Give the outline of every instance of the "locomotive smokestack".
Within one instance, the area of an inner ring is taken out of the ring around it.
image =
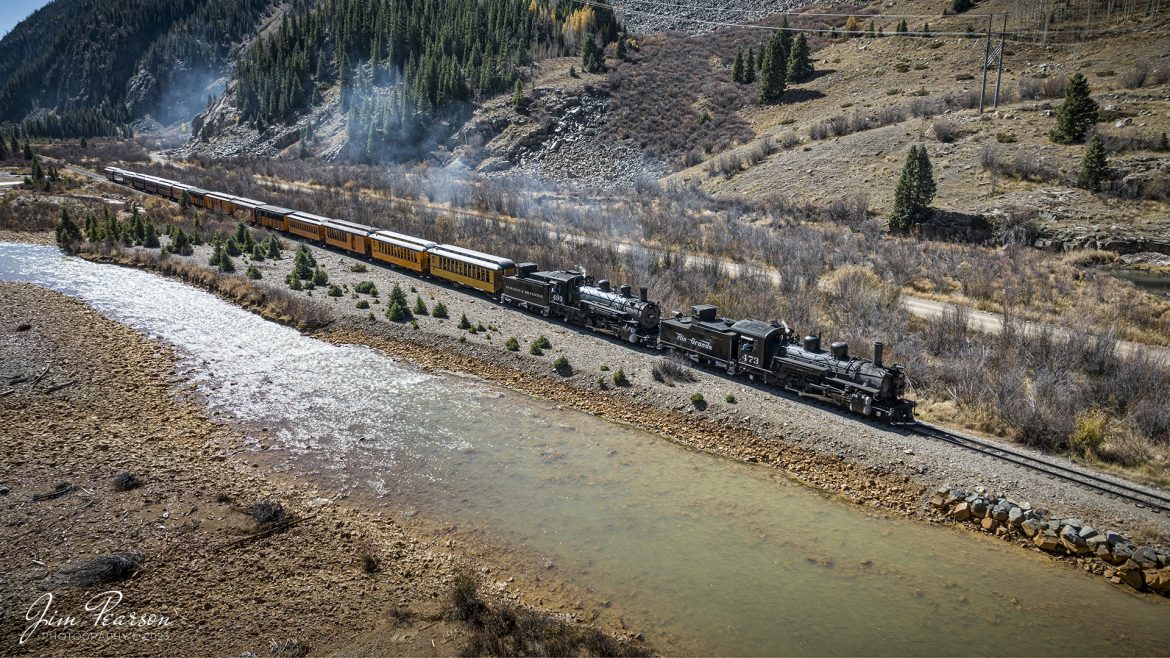
[[[882,342],[874,342],[873,353],[873,362],[876,367],[883,367],[883,350],[884,346]]]
[[[648,302],[648,289],[645,287],[640,287],[639,294],[639,300],[642,302]]]
[[[597,282],[597,286],[601,291],[606,292],[610,292],[610,283],[607,279],[602,279]]]

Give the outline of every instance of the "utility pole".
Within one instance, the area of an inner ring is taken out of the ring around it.
[[[981,63],[982,71],[982,84],[980,97],[979,110],[980,114],[984,113],[985,97],[987,82],[987,75],[988,61],[990,56],[991,38],[991,31],[993,14],[989,14],[986,36],[985,56]]]
[[[1000,90],[1004,65],[1005,47],[1005,40],[1008,18],[1006,12],[1004,16],[1003,28],[999,45],[998,66],[993,105],[997,110],[1000,94]]]

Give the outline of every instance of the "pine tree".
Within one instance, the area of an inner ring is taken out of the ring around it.
[[[5,161],[9,159],[9,153],[7,145],[5,141],[0,137],[0,161]]]
[[[755,83],[756,77],[757,64],[754,49],[749,47],[748,55],[745,63],[743,75],[743,82],[747,84]]]
[[[909,151],[895,190],[894,199],[894,206],[890,216],[890,228],[892,232],[908,233],[913,226],[929,218],[931,213],[930,204],[934,197],[936,188],[931,165],[924,145],[912,145]]]
[[[26,140],[23,147],[23,156],[24,160],[32,160],[34,156],[30,143]]]
[[[897,34],[908,34],[908,27],[904,18],[899,23],[896,30]]]
[[[770,40],[764,54],[764,64],[761,72],[759,100],[761,104],[770,104],[778,102],[784,93],[787,74],[787,58],[780,33],[776,33]]]
[[[223,245],[217,237],[212,246],[212,252],[207,263],[212,266],[220,266],[225,257]]]
[[[512,99],[512,104],[515,109],[519,111],[523,108],[524,104],[523,88],[521,80],[517,79],[515,83],[513,96]]]
[[[745,62],[744,62],[742,50],[738,50],[736,55],[732,69],[732,81],[735,83],[741,83],[745,82],[744,69]]]
[[[396,283],[392,288],[389,296],[389,300],[396,303],[404,309],[409,309],[406,295],[402,288]]]
[[[604,70],[604,51],[591,32],[582,43],[581,52],[583,70],[592,73],[597,73]]]
[[[1159,145],[1159,150],[1164,151],[1170,150],[1170,141],[1168,138],[1167,132],[1162,132],[1162,133]]]
[[[172,237],[169,247],[169,251],[174,254],[185,256],[191,255],[193,251],[188,237],[180,227],[176,227],[175,233]]]
[[[626,42],[628,37],[624,31],[618,38],[615,48],[615,55],[618,60],[626,60],[628,55]]]
[[[931,32],[930,27],[928,22],[926,22],[923,26],[922,31],[922,35],[925,36],[931,36]]]
[[[1082,159],[1081,172],[1081,185],[1094,192],[1099,190],[1102,182],[1108,177],[1108,162],[1103,144],[1099,136],[1094,136],[1090,142]]]
[[[294,266],[293,275],[296,279],[305,280],[310,280],[313,276],[313,269],[316,265],[311,255],[305,247],[302,245],[296,252],[294,258]]]
[[[814,70],[805,34],[801,32],[797,37],[787,63],[787,82],[804,82],[813,76]]]
[[[145,248],[160,248],[160,243],[156,226],[153,221],[148,220],[145,224],[143,241],[142,243]]]
[[[874,38],[876,34],[875,29],[875,25],[872,19],[868,24],[866,30],[865,36],[868,38]]]
[[[1091,98],[1086,78],[1082,73],[1076,73],[1066,83],[1064,100],[1056,113],[1056,125],[1049,134],[1052,141],[1064,144],[1076,143],[1082,140],[1086,131],[1096,123],[1098,118],[1098,104]]]
[[[429,311],[426,304],[422,299],[420,295],[416,295],[416,300],[413,311],[415,315],[425,316],[429,314]]]
[[[60,248],[69,253],[75,253],[77,246],[82,240],[82,234],[80,229],[70,216],[67,209],[62,208],[60,219],[55,228],[55,233],[56,241]]]
[[[270,235],[267,241],[266,250],[265,254],[268,259],[277,260],[281,259],[280,252],[280,248],[279,243],[275,235]]]

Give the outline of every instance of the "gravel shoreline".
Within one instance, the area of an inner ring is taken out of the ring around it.
[[[424,515],[408,519],[388,518],[373,507],[316,488],[310,481],[268,473],[263,455],[236,450],[244,442],[234,428],[211,422],[204,407],[182,394],[187,382],[175,376],[172,350],[64,295],[28,284],[0,283],[0,373],[6,374],[0,404],[6,460],[0,472],[0,536],[6,549],[0,553],[0,600],[6,610],[0,624],[7,651],[45,655],[239,655],[268,655],[271,644],[295,641],[315,654],[336,651],[374,655],[451,655],[459,652],[468,629],[444,617],[445,598],[458,571],[474,568],[490,601],[522,606],[529,600],[571,622],[581,622],[587,597],[545,573],[543,581],[511,576],[516,555],[503,559],[488,546],[453,536]],[[173,622],[150,638],[127,636],[107,627],[105,635],[44,626],[20,643],[31,622],[25,615],[46,591],[54,594],[53,610],[89,625],[93,616],[83,608],[92,595],[109,590],[123,592],[120,612],[163,615]],[[125,580],[86,587],[65,575],[91,558],[128,551],[142,554],[141,566]],[[278,501],[293,522],[265,535],[247,511],[258,500]],[[123,491],[114,477],[124,471],[137,475],[141,485]],[[619,620],[595,616],[597,626],[620,629]],[[373,574],[364,567],[367,554],[380,566]]]

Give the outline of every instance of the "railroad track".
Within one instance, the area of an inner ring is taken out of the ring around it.
[[[1094,491],[1101,495],[1132,501],[1140,508],[1147,508],[1163,514],[1170,514],[1170,496],[1071,467],[1051,462],[1007,447],[954,433],[922,423],[917,422],[906,427],[909,431],[983,454],[1044,474],[1053,479],[1063,480]]]

